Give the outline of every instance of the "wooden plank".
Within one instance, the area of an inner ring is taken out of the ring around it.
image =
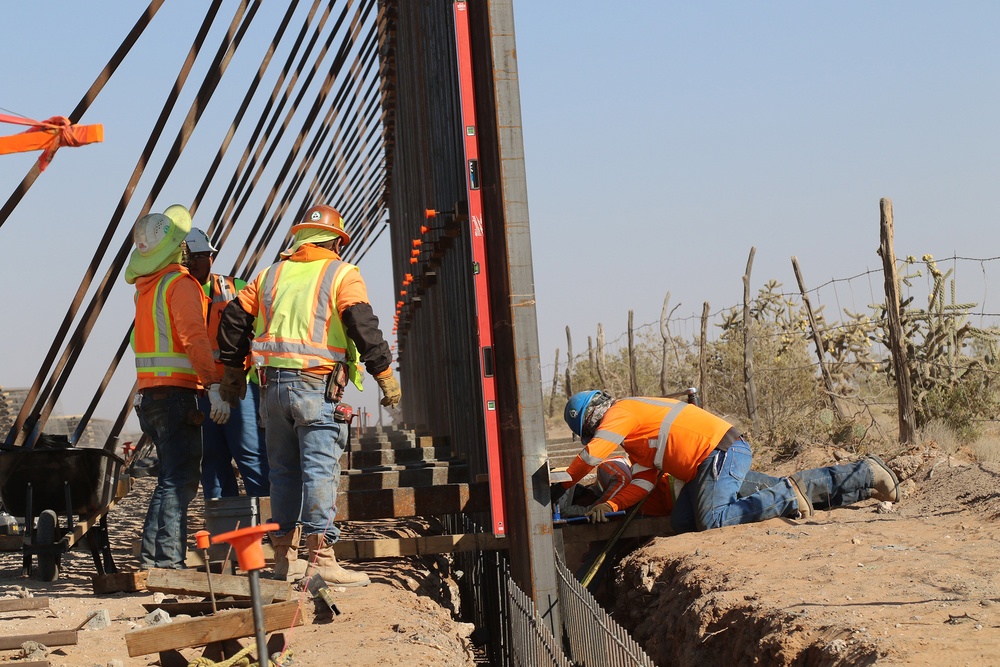
[[[51,667],[51,663],[47,660],[43,660],[39,661],[34,661],[26,662],[18,661],[15,663],[9,663],[12,664],[16,664],[17,667]]]
[[[121,592],[133,592],[146,590],[146,580],[148,575],[148,571],[136,571],[132,572],[125,572],[92,576],[92,586],[95,594],[107,594]]]
[[[149,569],[145,588],[150,591],[179,594],[195,594],[209,596],[209,589],[206,573],[193,570]],[[212,574],[212,584],[216,598],[228,596],[240,598],[250,598],[248,577],[222,574]],[[259,583],[263,599],[284,600],[291,600],[293,596],[290,583],[262,578]]]
[[[426,487],[414,487],[346,492],[338,490],[336,521],[362,520],[484,512],[489,510],[489,488],[487,483],[471,484],[448,484]]]
[[[0,650],[10,650],[20,648],[23,643],[31,641],[43,644],[50,647],[55,646],[75,645],[78,641],[78,634],[76,630],[67,630],[65,631],[53,631],[48,633],[44,633],[21,635],[13,635],[0,637]]]
[[[30,610],[49,608],[49,597],[31,597],[33,598],[13,599],[0,599],[0,613],[4,612]]]
[[[503,550],[508,549],[508,540],[504,537],[497,537],[492,534],[476,533],[474,534],[440,535],[406,538],[359,540],[341,540],[334,544],[336,556],[341,559],[356,560],[367,560],[392,557],[439,554],[470,551]]]
[[[619,527],[619,521],[610,521],[606,523],[592,524],[585,523],[577,524],[558,524],[553,527],[561,532],[565,544],[572,543],[603,541],[610,539]],[[670,516],[664,517],[644,517],[633,520],[621,537],[639,537],[664,536],[674,534],[670,526]]]
[[[193,616],[212,614],[212,601],[199,601],[197,602],[177,602],[143,603],[143,607],[150,613],[156,609],[161,609],[173,617],[182,614]],[[216,600],[217,610],[222,611],[230,609],[250,609],[253,601],[247,600]]]
[[[176,620],[170,623],[125,632],[125,638],[129,656],[133,657],[175,649],[202,646],[222,640],[254,636],[255,632],[252,609],[228,611],[206,617]],[[302,614],[298,612],[298,602],[290,601],[264,606],[263,611],[265,632],[287,629],[294,625],[302,625]]]

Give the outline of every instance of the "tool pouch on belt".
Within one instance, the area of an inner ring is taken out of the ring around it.
[[[186,424],[193,426],[200,426],[204,423],[205,415],[200,409],[194,408],[186,412]]]
[[[335,364],[328,377],[325,392],[325,398],[327,402],[339,403],[343,396],[344,389],[348,380],[348,368],[346,363],[338,361]]]

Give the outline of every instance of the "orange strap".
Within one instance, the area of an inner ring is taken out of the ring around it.
[[[75,147],[103,141],[103,125],[73,125],[67,118],[59,116],[53,117],[43,122],[0,114],[0,122],[32,126],[20,134],[0,138],[0,154],[44,150],[39,159],[39,171],[45,171],[58,147],[65,146]]]

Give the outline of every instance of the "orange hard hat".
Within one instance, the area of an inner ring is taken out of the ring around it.
[[[326,205],[315,205],[306,212],[302,221],[290,227],[293,234],[302,229],[311,228],[336,232],[343,240],[343,248],[350,243],[350,235],[345,231],[343,218],[336,208]]]

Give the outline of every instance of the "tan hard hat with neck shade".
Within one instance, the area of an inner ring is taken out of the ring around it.
[[[182,253],[181,244],[192,229],[192,220],[190,212],[182,205],[177,204],[169,206],[163,213],[151,213],[144,216],[137,221],[133,229],[133,237],[136,247],[132,253],[126,271],[126,282],[133,284],[138,277],[151,274],[172,263],[180,263]]]

